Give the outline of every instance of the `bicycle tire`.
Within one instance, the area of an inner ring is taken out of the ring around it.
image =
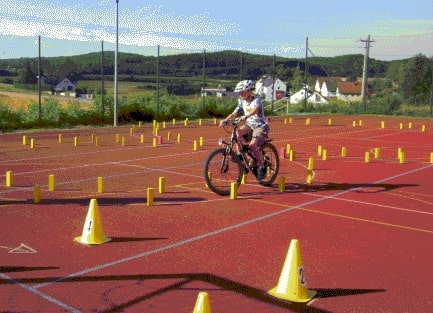
[[[220,148],[211,152],[206,159],[204,167],[204,177],[207,187],[217,194],[222,195],[229,195],[231,190],[231,183],[235,181],[239,187],[242,179],[243,169],[242,165],[237,156],[234,152],[227,153],[224,148]]]
[[[260,181],[260,184],[264,186],[270,186],[275,180],[278,174],[280,165],[279,156],[277,151],[275,147],[269,142],[268,142],[263,145],[261,149],[264,159],[264,164],[266,169],[266,173],[264,179]]]

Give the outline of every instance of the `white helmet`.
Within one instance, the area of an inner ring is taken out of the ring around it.
[[[253,81],[251,80],[242,80],[244,81],[240,81],[236,86],[234,92],[240,92],[254,89],[255,86]]]

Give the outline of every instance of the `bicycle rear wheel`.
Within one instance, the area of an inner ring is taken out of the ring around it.
[[[260,181],[260,184],[264,186],[269,186],[273,183],[277,176],[279,171],[279,157],[276,148],[270,143],[268,142],[263,145],[261,149],[264,160],[264,163],[266,171],[264,179]]]
[[[224,148],[213,150],[205,161],[204,170],[204,177],[207,185],[214,193],[221,195],[230,195],[231,183],[235,182],[240,186],[243,172],[243,168],[236,155],[234,152],[227,153]]]

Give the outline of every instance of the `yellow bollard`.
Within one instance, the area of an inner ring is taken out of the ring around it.
[[[120,134],[116,134],[115,137],[115,142],[118,143],[120,142]]]
[[[74,137],[74,146],[77,147],[78,145],[78,137]]]
[[[403,123],[401,123],[400,122],[399,127],[400,130],[403,129]]]
[[[197,142],[198,141],[194,140],[193,145],[193,151],[197,151]]]
[[[55,178],[54,174],[50,174],[49,176],[48,183],[48,190],[50,191],[54,191],[55,189]]]
[[[140,137],[140,143],[144,143],[144,134],[141,134]]]
[[[180,143],[181,141],[181,136],[180,132],[177,136],[177,142]]]
[[[5,180],[6,187],[12,187],[13,183],[13,178],[12,171],[7,171],[6,174],[6,182]]]
[[[37,204],[41,203],[41,192],[40,187],[39,185],[35,185],[34,190],[34,203]]]
[[[366,151],[368,152],[365,152],[365,156],[364,159],[365,163],[369,163],[370,161],[370,152]]]
[[[327,151],[328,150],[324,149],[322,151],[322,160],[325,160],[323,161],[327,160]]]
[[[308,161],[308,170],[313,170],[314,168],[314,158],[312,157],[310,157]]]
[[[346,157],[347,155],[347,148],[346,147],[342,147],[341,151],[341,155],[342,157]]]
[[[322,151],[323,149],[321,145],[318,145],[317,152],[318,156],[322,156]]]
[[[431,152],[430,155],[430,163],[433,164],[433,152]]]
[[[22,138],[22,144],[25,145],[27,144],[27,137],[24,135]]]
[[[289,156],[289,160],[292,161],[294,161],[295,157],[295,151],[294,150],[290,150]]]
[[[286,156],[290,154],[291,146],[290,144],[286,144],[286,153],[285,151]]]
[[[159,186],[158,190],[160,194],[161,194],[165,192],[165,177],[159,177]]]
[[[287,123],[287,118],[284,118],[284,125],[288,124]]]
[[[332,120],[330,117],[328,120],[328,125],[332,125]]]
[[[199,139],[199,145],[202,146],[204,145],[204,139],[205,138],[201,137]]]
[[[153,188],[147,188],[147,204],[148,206],[152,206],[154,203],[154,197]]]
[[[307,174],[306,181],[307,184],[311,184],[313,179],[313,171],[311,170],[307,170]]]
[[[95,142],[95,138],[96,136],[93,132],[91,135],[91,143],[94,143]]]
[[[421,130],[423,132],[427,131],[426,130],[426,125],[422,125]]]
[[[381,121],[381,128],[384,129],[385,127],[385,122],[383,121]]]
[[[279,181],[278,188],[279,192],[285,192],[285,178],[284,176],[280,176]]]
[[[361,126],[362,126],[363,123],[362,120],[359,120],[359,121],[358,125]]]
[[[247,182],[247,174],[246,176],[244,172],[242,175],[241,184],[246,184]]]
[[[202,119],[199,119],[199,126],[202,126]]]
[[[411,129],[412,129],[412,122],[409,122],[408,124],[408,128]]]
[[[230,195],[230,199],[234,200],[237,199],[238,191],[238,186],[236,182],[232,182],[231,185]]]
[[[154,137],[152,142],[152,146],[155,147],[157,146],[157,139],[158,138]]]
[[[134,134],[134,129],[132,126],[130,129],[130,136],[133,136]]]
[[[161,128],[166,129],[166,123],[167,122],[163,121],[163,127]]]
[[[399,162],[400,164],[404,164],[406,159],[405,160],[405,155],[404,151],[401,151],[399,158]]]
[[[33,149],[34,149],[35,145],[35,140],[32,138],[31,137],[30,144],[30,148]]]
[[[103,177],[98,177],[97,180],[97,192],[99,193],[103,193],[104,187]]]
[[[374,158],[376,159],[380,158],[380,148],[375,148],[374,151]]]
[[[353,127],[356,127],[356,121],[353,121],[352,124]]]
[[[142,126],[142,121],[139,121],[138,127],[141,128]]]
[[[121,145],[124,146],[125,146],[125,137],[122,136],[121,141]]]
[[[175,125],[176,123],[176,119],[173,118],[172,121],[172,125]]]
[[[63,136],[64,135],[60,134],[58,136],[58,142],[61,144],[63,140]]]
[[[310,125],[311,121],[310,118],[307,118],[305,122],[306,125]]]
[[[99,137],[95,137],[95,146],[99,146]]]

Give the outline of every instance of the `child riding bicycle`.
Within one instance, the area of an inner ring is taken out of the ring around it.
[[[265,176],[266,170],[263,163],[263,159],[260,154],[260,146],[268,139],[269,127],[265,117],[263,105],[260,99],[253,95],[254,83],[252,80],[241,80],[236,86],[234,92],[239,92],[239,100],[238,105],[231,114],[230,114],[224,119],[220,121],[220,126],[226,124],[228,120],[241,115],[240,121],[245,121],[247,123],[238,128],[237,135],[240,147],[245,146],[249,146],[251,152],[255,158],[259,169],[258,171],[257,180],[262,181]]]

